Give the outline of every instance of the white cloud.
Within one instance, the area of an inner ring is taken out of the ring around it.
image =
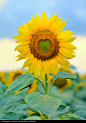
[[[0,71],[3,70],[7,70],[5,71],[10,70],[15,70],[21,68],[24,62],[24,60],[20,61],[16,61],[16,57],[15,59],[14,57],[19,54],[17,53],[19,52],[15,51],[14,50],[17,45],[13,40],[8,39],[4,38],[6,39],[2,39],[0,42]]]
[[[73,44],[77,47],[77,50],[75,51],[76,53],[76,57],[70,60],[69,60],[71,64],[75,65],[79,70],[79,72],[83,72],[86,71],[86,37],[76,36],[77,38],[74,42]]]

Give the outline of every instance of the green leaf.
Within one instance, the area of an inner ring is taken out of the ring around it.
[[[60,105],[58,109],[54,112],[53,112],[51,116],[52,118],[52,119],[57,115],[62,115],[66,114],[70,111],[70,107],[68,106]]]
[[[72,116],[67,116],[60,115],[56,116],[53,120],[80,120]]]
[[[54,74],[54,77],[55,79],[60,78],[73,79],[77,78],[76,77],[74,74],[62,71],[59,71],[56,76]]]
[[[22,120],[42,120],[37,116],[32,116],[28,117]]]
[[[66,114],[69,115],[64,118],[70,118],[68,119],[72,118],[73,120],[73,118],[77,120],[86,120],[86,111],[78,111],[73,114]]]
[[[62,116],[54,116],[56,117],[52,120],[61,120],[62,118]]]
[[[27,71],[26,73],[22,75],[15,79],[5,92],[4,95],[9,94],[7,93],[11,93],[21,89],[29,85],[34,81],[35,77],[30,75],[29,74]]]
[[[19,120],[17,115],[13,112],[10,112],[6,114],[2,117],[2,119],[13,120]]]
[[[1,111],[3,113],[7,113],[11,111],[17,107],[20,103],[20,102],[24,102],[25,95],[28,89],[27,87],[26,89],[25,89],[21,91],[17,94],[10,98],[10,99],[3,107]]]
[[[74,113],[74,117],[81,120],[86,120],[86,111],[78,111]]]
[[[76,109],[77,110],[82,111],[86,111],[86,106],[80,105],[75,105]]]
[[[39,111],[43,114],[51,115],[53,111],[55,111],[61,103],[62,98],[61,98],[60,94],[55,91],[56,92],[50,92],[49,94],[45,95],[43,95],[37,92],[34,92],[28,95],[27,95],[25,100],[31,108],[37,109]]]

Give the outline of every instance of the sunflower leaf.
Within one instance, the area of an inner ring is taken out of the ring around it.
[[[56,76],[52,74],[53,75],[55,79],[61,78],[70,79],[75,79],[76,77],[74,74],[62,71],[59,71]]]
[[[37,116],[32,116],[28,117],[22,120],[42,120]]]
[[[29,74],[27,71],[26,73],[22,75],[15,79],[12,83],[7,89],[4,94],[4,95],[14,92],[23,88],[24,88],[29,85],[34,81],[35,77],[30,75]]]
[[[59,93],[55,91],[51,92],[46,95],[43,95],[37,92],[34,92],[26,96],[26,100],[25,98],[26,104],[27,102],[30,107],[35,109],[39,111],[43,114],[51,115],[53,111],[55,111],[61,103],[62,98],[61,97]]]
[[[13,120],[18,120],[18,116],[13,112],[10,112],[6,114],[2,117],[2,119]]]
[[[7,103],[3,106],[1,112],[2,114],[11,112],[11,111],[17,107],[20,103],[21,102],[26,102],[24,100],[26,95],[28,94],[26,93],[28,89],[27,87],[26,89],[25,89],[21,91],[17,94],[11,97]]]

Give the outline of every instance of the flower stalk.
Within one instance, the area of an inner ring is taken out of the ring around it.
[[[47,74],[45,74],[45,95],[49,94],[48,93],[48,83],[47,78]]]

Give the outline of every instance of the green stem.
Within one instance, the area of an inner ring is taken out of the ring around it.
[[[43,121],[44,117],[40,111],[36,109],[35,109],[40,115],[42,118]]]
[[[39,81],[42,85],[45,91],[45,88],[43,82],[39,79],[35,77],[35,79]]]
[[[45,74],[45,95],[49,94],[48,93],[48,83],[47,78],[47,74]]]
[[[54,79],[51,84],[49,91],[50,93],[51,91],[53,83],[54,85],[55,80],[56,79]]]
[[[28,106],[28,104],[24,102],[20,102],[20,104],[27,104]]]

